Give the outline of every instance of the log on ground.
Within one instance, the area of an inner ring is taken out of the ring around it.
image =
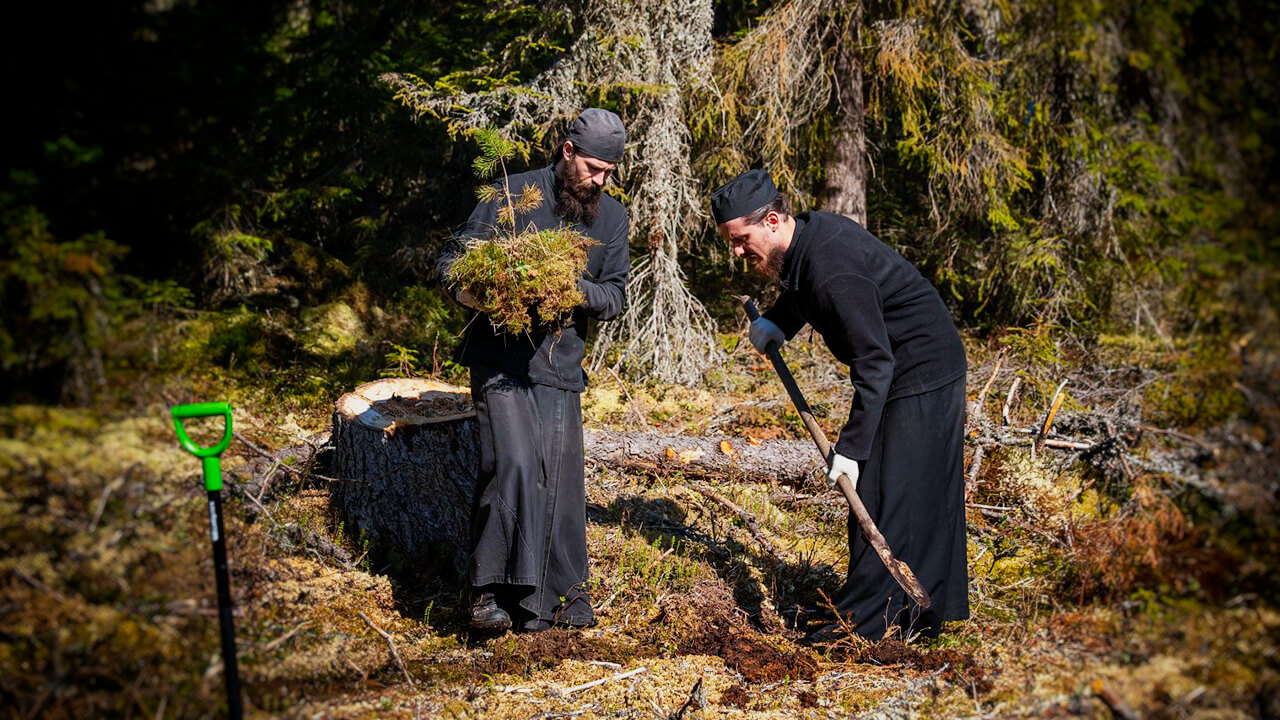
[[[642,472],[679,472],[688,476],[710,479],[767,482],[799,486],[824,466],[810,441],[779,440],[754,442],[740,437],[694,436],[671,436],[652,433],[607,431],[601,430],[584,432],[585,454],[589,461],[616,468]]]

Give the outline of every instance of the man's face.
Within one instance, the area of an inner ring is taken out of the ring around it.
[[[776,279],[787,247],[781,232],[782,222],[778,213],[769,212],[760,224],[749,224],[744,217],[736,218],[719,225],[719,231],[730,243],[734,256],[744,258],[753,270],[763,275]]]
[[[569,181],[569,185],[576,195],[585,200],[600,193],[617,164],[575,151],[571,142],[566,142],[563,149],[563,157],[566,167],[566,176]]]

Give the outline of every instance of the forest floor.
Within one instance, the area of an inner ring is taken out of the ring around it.
[[[756,520],[759,536],[678,470],[635,474],[587,464],[588,535],[598,627],[479,637],[466,629],[466,597],[454,580],[401,573],[384,565],[330,513],[326,485],[288,453],[264,473],[264,459],[327,429],[331,403],[287,411],[271,393],[217,375],[134,377],[135,399],[92,409],[24,405],[0,408],[0,710],[4,717],[215,717],[225,708],[207,515],[197,461],[177,448],[167,410],[172,403],[230,398],[238,437],[225,457],[228,537],[240,671],[250,717],[716,718],[721,717],[1280,717],[1277,492],[1280,416],[1274,400],[1278,364],[1241,346],[1189,367],[1185,351],[1138,338],[1112,338],[1068,353],[1036,337],[1011,335],[997,349],[971,342],[966,474],[971,616],[931,642],[804,641],[845,572],[846,511],[838,494],[816,481],[792,488],[739,477],[697,480]],[[708,390],[623,381],[609,372],[597,372],[583,402],[588,427],[770,439],[804,437],[780,385],[761,356],[730,343],[729,359]],[[785,355],[832,436],[847,410],[848,382],[843,369],[811,342],[796,342]],[[1034,445],[1062,380],[1068,381],[1043,446]]]

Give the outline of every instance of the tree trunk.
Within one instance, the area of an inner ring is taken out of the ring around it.
[[[832,139],[832,150],[828,161],[822,201],[822,209],[844,215],[865,226],[867,222],[864,115],[862,68],[858,51],[862,10],[860,2],[852,5],[844,31],[835,36],[833,113],[835,120]]]
[[[478,461],[475,415],[468,389],[421,379],[383,379],[361,385],[338,400],[333,417],[334,476],[340,480],[331,483],[331,506],[343,521],[343,532],[363,544],[381,560],[408,570],[430,565],[445,565],[461,575],[466,571],[470,515]]]
[[[331,507],[343,522],[343,533],[354,539],[381,564],[390,563],[398,572],[447,571],[466,574],[470,515],[478,465],[477,430],[469,389],[427,380],[412,378],[379,380],[362,385],[338,399],[333,417]],[[745,438],[668,436],[650,433],[586,431],[583,445],[588,461],[635,472],[679,472],[688,477],[738,481],[748,480],[800,485],[823,465],[809,442],[784,440],[753,443]]]

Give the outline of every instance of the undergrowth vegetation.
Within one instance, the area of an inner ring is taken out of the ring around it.
[[[1050,330],[970,345],[970,434],[967,451],[970,596],[973,617],[926,644],[848,639],[817,646],[803,640],[844,578],[846,514],[838,497],[817,481],[797,487],[691,476],[678,463],[639,473],[589,463],[587,477],[591,594],[601,623],[596,629],[483,638],[466,631],[467,596],[455,577],[407,575],[375,563],[376,552],[330,511],[325,481],[308,473],[301,450],[282,451],[274,485],[257,485],[270,463],[240,440],[229,452],[227,521],[241,676],[249,708],[277,716],[524,717],[547,711],[609,718],[636,712],[672,714],[691,697],[704,718],[740,712],[761,717],[888,712],[935,716],[1101,712],[1100,686],[1150,717],[1275,712],[1280,624],[1275,598],[1275,489],[1263,474],[1276,448],[1275,411],[1238,390],[1225,421],[1211,402],[1198,403],[1207,430],[1169,425],[1162,381],[1172,388],[1176,353],[1148,339],[1111,337],[1094,349],[1063,350]],[[298,363],[328,377],[314,386],[262,372],[283,341],[304,330],[296,324],[231,314],[173,319],[156,331],[176,339],[157,366],[174,369],[132,387],[165,403],[111,401],[94,410],[15,405],[0,409],[0,616],[0,694],[21,715],[205,717],[223,703],[207,519],[196,460],[178,450],[166,412],[168,403],[223,393],[235,403],[237,432],[260,449],[294,446],[327,426],[328,403],[386,362],[374,348],[309,353]],[[735,346],[716,392],[597,375],[584,398],[584,413],[593,428],[801,440],[800,428],[763,360],[744,343]],[[827,431],[834,433],[846,416],[847,378],[802,336],[785,351]],[[1253,345],[1241,364],[1185,370],[1227,397],[1227,381],[1265,388],[1271,357]],[[1061,377],[1068,395],[1042,448],[1022,428],[1039,427]],[[112,374],[152,357],[144,341],[107,365]],[[436,365],[436,377],[457,380],[456,370]],[[726,501],[755,521],[748,529]],[[197,373],[188,357],[212,360]]]

